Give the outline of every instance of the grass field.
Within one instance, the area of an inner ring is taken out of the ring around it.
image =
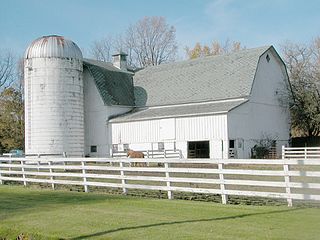
[[[32,239],[164,239],[305,239],[319,239],[320,233],[320,208],[289,208],[282,206],[247,206],[223,205],[214,203],[176,200],[169,200],[137,198],[127,196],[92,193],[84,193],[61,191],[42,190],[22,187],[0,185],[0,239],[14,239],[22,233]]]

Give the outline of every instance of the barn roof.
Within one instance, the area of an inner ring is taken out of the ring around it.
[[[233,100],[221,102],[215,102],[196,104],[186,104],[178,106],[153,107],[149,108],[138,108],[124,115],[111,119],[109,122],[115,123],[124,122],[144,120],[155,119],[159,119],[173,117],[193,116],[205,115],[220,114],[225,113],[231,110],[247,101],[245,98],[240,100]]]
[[[105,105],[119,105],[134,106],[134,97],[132,79],[132,73],[122,71],[115,67],[111,63],[107,63],[88,59],[84,59],[83,62],[84,66],[89,70],[94,80],[98,90],[103,100]]]
[[[259,58],[262,54],[270,48],[269,46],[259,48],[249,49],[225,55],[214,56],[179,62],[160,65],[146,68],[137,72],[134,77],[135,93],[135,100],[136,106],[155,106],[179,104],[198,102],[211,101],[249,96],[250,94]]]

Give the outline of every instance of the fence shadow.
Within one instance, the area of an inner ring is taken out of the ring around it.
[[[6,213],[0,218],[3,220],[14,215],[18,215],[24,212],[29,212],[35,210],[35,211],[39,208],[50,208],[50,206],[69,205],[87,205],[94,204],[102,202],[111,201],[117,201],[126,199],[122,195],[100,194],[80,194],[74,191],[68,193],[65,188],[63,191],[54,191],[41,189],[23,188],[18,187],[11,189],[12,185],[0,185],[0,202],[1,204],[0,213]]]
[[[281,213],[290,212],[303,209],[303,207],[299,208],[294,208],[283,210],[271,211],[259,213],[242,214],[238,215],[222,217],[214,218],[201,219],[187,220],[180,221],[164,222],[142,225],[126,227],[122,227],[108,230],[95,233],[86,235],[83,235],[71,238],[66,238],[69,240],[81,240],[90,238],[97,237],[113,233],[118,232],[129,230],[133,230],[140,229],[155,227],[170,225],[180,224],[191,223],[207,222],[216,221],[220,221],[232,219],[239,219],[252,216],[263,215],[274,214]],[[62,240],[64,240],[63,237]]]

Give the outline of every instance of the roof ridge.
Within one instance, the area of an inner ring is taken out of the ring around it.
[[[266,45],[264,46],[252,48],[244,49],[238,51],[226,53],[224,54],[212,55],[201,57],[200,57],[193,59],[187,59],[180,61],[165,63],[159,65],[153,66],[149,66],[142,69],[140,70],[144,70],[157,69],[164,68],[168,66],[178,65],[186,63],[194,63],[206,61],[214,59],[221,58],[229,57],[235,55],[239,55],[244,53],[247,52],[247,53],[256,51],[260,50],[261,51],[261,55],[267,50],[273,46],[274,45]]]
[[[119,69],[112,64],[111,62],[107,62],[93,59],[85,58],[84,57],[83,62],[84,64],[88,64],[93,65],[100,68],[106,69],[106,70],[115,72],[124,73],[132,75],[132,72],[126,71]]]

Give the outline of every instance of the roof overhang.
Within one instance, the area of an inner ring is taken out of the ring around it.
[[[226,114],[233,109],[239,106],[248,101],[248,100],[244,98],[242,99],[229,100],[213,102],[199,103],[179,105],[167,106],[157,107],[141,108],[137,108],[130,112],[124,115],[115,117],[115,118],[109,120],[110,123],[115,123],[130,122],[152,120],[170,118],[191,117],[200,116],[213,115]]]

